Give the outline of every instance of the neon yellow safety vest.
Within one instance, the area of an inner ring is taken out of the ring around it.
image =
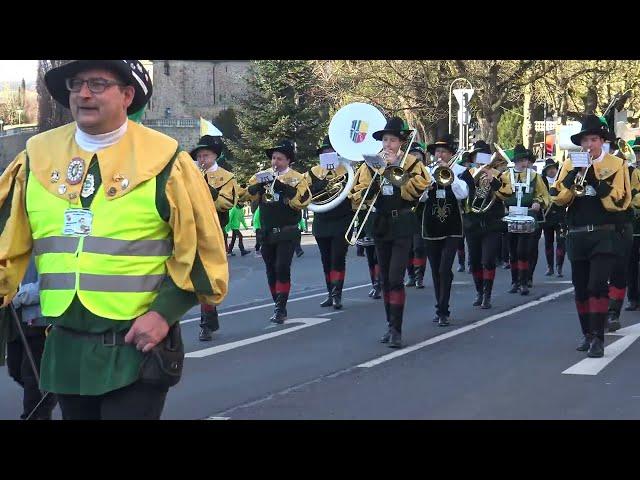
[[[156,177],[140,184],[123,196],[106,201],[102,184],[96,191],[90,209],[93,215],[91,235],[85,236],[63,235],[64,213],[71,208],[82,208],[50,194],[30,172],[28,179],[26,198],[27,211],[34,241],[33,247],[40,279],[40,301],[43,316],[57,317],[66,311],[76,294],[87,309],[98,316],[114,320],[131,320],[148,311],[166,274],[166,261],[172,253],[170,227],[158,214],[155,201],[156,191]]]

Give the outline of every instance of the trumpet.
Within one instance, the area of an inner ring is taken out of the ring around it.
[[[205,165],[201,163],[197,163],[198,168],[201,174],[204,175],[205,175],[208,169]]]
[[[437,166],[434,171],[432,176],[434,180],[438,185],[442,187],[446,187],[452,184],[455,178],[454,173],[452,167],[462,156],[466,151],[463,149],[459,149],[452,157],[446,166]],[[429,167],[432,167],[438,163],[438,157],[429,164]]]
[[[577,175],[571,188],[573,192],[576,197],[583,197],[586,193],[586,189],[584,185],[589,168],[592,166],[592,162],[593,158],[590,155],[590,148],[586,152],[589,153],[589,158],[590,162],[589,166],[578,175]]]
[[[274,178],[268,189],[266,189],[264,194],[263,197],[265,201],[265,202],[269,203],[274,201],[274,190],[275,183],[277,179],[277,172],[273,172],[275,173]]]

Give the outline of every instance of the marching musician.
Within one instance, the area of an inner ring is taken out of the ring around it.
[[[633,221],[633,241],[630,258],[629,267],[628,288],[627,290],[628,304],[625,310],[630,311],[638,310],[640,301],[639,280],[640,244],[640,183],[640,171],[636,162],[630,178],[632,193],[632,204],[634,216]],[[636,156],[640,156],[640,137],[636,137],[632,148]]]
[[[545,251],[547,266],[546,276],[552,276],[554,273],[554,236],[556,245],[555,254],[555,271],[558,277],[563,277],[562,272],[565,254],[566,222],[566,208],[558,205],[553,202],[547,209],[543,229],[545,241]],[[545,185],[549,191],[551,197],[556,196],[557,192],[552,189],[558,174],[559,166],[559,162],[555,162],[552,158],[547,158],[542,173],[542,178]]]
[[[426,268],[426,244],[419,231],[419,222],[417,222],[418,229],[414,233],[412,237],[412,245],[410,251],[410,256],[407,268],[408,279],[405,283],[406,287],[415,287],[418,289],[424,289],[424,276]],[[423,144],[417,142],[413,142],[408,152],[426,165],[425,148]]]
[[[421,235],[426,240],[427,254],[430,264],[436,301],[436,315],[433,320],[443,327],[450,324],[449,302],[453,277],[452,267],[460,239],[463,237],[462,210],[460,203],[468,197],[470,186],[473,180],[468,171],[460,165],[449,165],[455,152],[453,137],[449,133],[432,144],[428,145],[427,149],[434,158],[431,168],[431,182],[420,198]],[[454,181],[445,187],[436,184],[435,179],[437,167],[449,167],[452,171]]]
[[[630,271],[630,262],[634,238],[633,236],[634,210],[631,203],[625,211],[616,213],[616,224],[622,236],[622,240],[618,248],[622,254],[617,256],[614,263],[609,280],[609,304],[607,318],[607,327],[609,332],[615,332],[621,327],[619,319],[623,302],[626,292]],[[629,173],[630,185],[633,198],[633,191],[640,188],[635,167],[627,161],[624,153],[620,151],[613,145],[610,150],[616,149],[616,155],[624,161]],[[627,146],[629,151],[632,149]],[[619,139],[615,142],[618,143]]]
[[[369,186],[368,194],[370,200],[376,199],[374,205],[376,215],[373,224],[373,232],[377,257],[379,265],[388,329],[380,341],[392,348],[399,348],[403,345],[401,338],[405,293],[403,280],[404,272],[409,256],[412,235],[416,229],[416,217],[412,209],[430,181],[430,177],[423,163],[413,155],[405,154],[401,150],[402,142],[406,141],[409,131],[400,117],[393,117],[388,120],[384,129],[373,133],[373,138],[383,142],[383,154],[386,167],[401,166],[408,175],[405,182],[399,187],[378,176],[374,181],[369,167],[364,163],[358,170],[354,187],[352,191],[352,202],[358,205]]]
[[[507,169],[501,176],[502,188],[496,193],[504,202],[507,207],[519,206],[528,208],[530,216],[538,217],[543,209],[550,203],[549,195],[541,176],[534,169],[526,167],[534,154],[519,143],[514,149],[514,167]],[[537,247],[535,233],[521,233],[509,233],[512,286],[508,293],[520,293],[527,296],[529,292],[529,264],[532,249]],[[521,197],[519,203],[517,197]]]
[[[631,191],[629,173],[622,159],[604,152],[603,142],[613,139],[606,126],[594,115],[588,115],[582,124],[582,131],[570,137],[572,142],[588,152],[590,160],[588,169],[574,168],[570,158],[565,160],[554,186],[557,192],[554,202],[561,206],[567,206],[567,222],[568,226],[567,251],[572,269],[572,282],[575,288],[575,302],[584,338],[576,350],[586,351],[589,357],[602,357],[604,353],[604,332],[608,308],[608,282],[616,256],[621,254],[622,235],[615,212],[625,212],[631,201]]]
[[[468,241],[471,270],[477,294],[472,306],[480,306],[484,309],[492,308],[491,301],[492,289],[495,277],[496,262],[501,246],[501,234],[505,229],[505,224],[502,220],[504,213],[504,205],[501,199],[497,197],[495,192],[501,188],[502,184],[500,177],[501,173],[498,169],[501,164],[507,165],[508,160],[500,158],[498,162],[490,164],[491,152],[489,145],[482,140],[478,140],[473,146],[469,156],[472,161],[476,166],[469,171],[474,180],[468,199],[463,217],[465,235]]]
[[[345,277],[346,259],[348,245],[345,235],[353,214],[350,200],[346,198],[329,211],[320,213],[314,212],[314,219],[312,229],[312,233],[316,239],[320,253],[328,295],[326,299],[321,303],[321,307],[332,307],[336,309],[342,309],[342,291]],[[305,173],[305,179],[309,185],[312,196],[316,197],[319,193],[324,192],[330,187],[332,179],[346,178],[347,170],[342,164],[338,164],[335,169],[331,171],[324,168],[320,165],[315,166]],[[330,142],[329,136],[326,136],[317,150],[318,155],[335,152]]]
[[[286,306],[290,290],[290,271],[293,255],[296,245],[300,240],[301,233],[298,224],[301,218],[301,212],[311,201],[311,194],[308,184],[303,175],[291,169],[290,164],[295,161],[295,149],[291,140],[282,140],[276,146],[266,150],[266,155],[271,161],[272,169],[268,172],[275,177],[272,181],[260,183],[257,174],[250,178],[247,191],[252,200],[259,200],[261,231],[262,236],[261,251],[266,268],[267,279],[274,303],[274,313],[270,320],[274,324],[282,324],[287,318]]]
[[[227,234],[225,230],[229,217],[229,210],[235,206],[238,200],[238,187],[234,174],[218,165],[218,161],[222,153],[223,145],[219,139],[210,135],[202,136],[196,146],[191,150],[190,154],[203,174],[209,188],[225,238],[225,246]],[[219,329],[217,306],[201,304],[201,309],[199,341],[212,341],[212,333]]]
[[[537,265],[539,253],[539,245],[542,234],[542,227],[545,223],[545,213],[550,203],[550,198],[546,207],[536,212],[532,212],[532,216],[536,219],[535,228],[531,242],[531,247],[529,253],[529,264],[527,280],[527,287],[530,289],[533,285],[533,276]],[[526,168],[531,169],[536,172],[535,163],[536,158],[532,151],[527,163]],[[544,182],[544,175],[539,177],[542,179],[547,192],[547,197],[549,197],[547,185]]]

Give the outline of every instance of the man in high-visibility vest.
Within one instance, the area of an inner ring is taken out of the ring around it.
[[[57,394],[64,419],[159,419],[169,388],[179,380],[184,352],[179,333],[179,318],[199,302],[218,305],[227,293],[228,265],[221,230],[209,190],[188,153],[180,150],[175,140],[127,119],[127,115],[138,111],[149,100],[153,88],[148,73],[138,60],[84,60],[71,62],[45,73],[46,87],[55,100],[71,110],[75,122],[32,137],[0,178],[0,296],[5,307],[17,290],[33,251],[40,278],[40,298],[42,315],[52,327],[47,338],[41,366],[40,389]]]

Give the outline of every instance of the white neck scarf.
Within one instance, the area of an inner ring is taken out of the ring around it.
[[[76,143],[84,150],[93,153],[118,143],[127,131],[128,121],[124,121],[126,122],[119,128],[112,132],[94,135],[86,133],[78,128],[76,129],[75,138]]]

